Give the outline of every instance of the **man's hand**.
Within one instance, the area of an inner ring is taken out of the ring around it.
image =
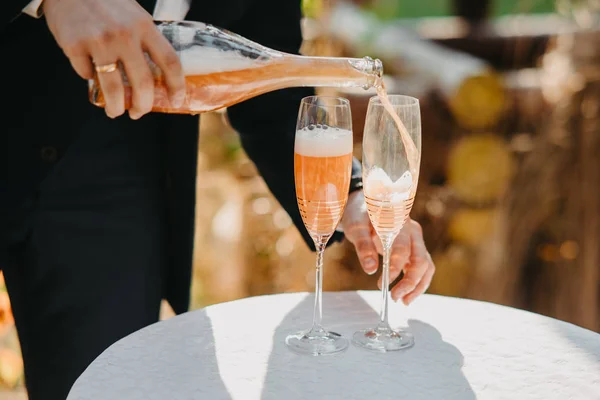
[[[182,104],[185,94],[185,83],[182,68],[176,53],[170,44],[154,25],[152,18],[135,0],[44,0],[43,8],[49,28],[57,42],[69,59],[75,71],[84,79],[91,79],[94,75],[94,66],[104,66],[119,62],[123,65],[128,80],[132,88],[132,105],[129,113],[131,118],[137,119],[151,110],[154,99],[154,80],[149,66],[144,55],[145,50],[164,73],[172,105],[176,108]],[[105,111],[109,117],[114,118],[123,114],[125,110],[123,81],[119,69],[109,72],[98,72],[98,76],[106,101]]]
[[[407,305],[428,289],[435,271],[435,267],[431,257],[425,246],[421,226],[415,221],[409,219],[392,245],[392,252],[390,264],[390,283],[399,277],[402,270],[406,273],[401,281],[391,290],[392,298],[396,301],[401,300]],[[341,224],[346,238],[355,246],[360,263],[365,272],[371,275],[378,270],[378,255],[383,253],[381,242],[373,228],[367,212],[362,191],[351,192]],[[381,276],[377,284],[381,288],[382,280]]]

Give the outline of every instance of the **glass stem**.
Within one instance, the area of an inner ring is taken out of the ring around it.
[[[322,330],[322,294],[323,272],[323,258],[328,238],[318,238],[320,239],[315,241],[316,251],[317,256],[316,261],[315,293],[314,312],[312,331],[318,331]]]
[[[386,239],[388,240],[382,240],[383,250],[382,286],[381,292],[382,298],[381,298],[380,321],[378,329],[388,330],[390,327],[388,321],[388,310],[390,278],[390,265],[391,253],[393,240]]]

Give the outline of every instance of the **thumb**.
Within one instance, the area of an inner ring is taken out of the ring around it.
[[[355,247],[358,258],[361,266],[366,273],[370,275],[374,274],[378,268],[378,253],[372,238],[370,226],[368,223],[363,224],[355,224],[348,227],[344,227],[345,236]]]

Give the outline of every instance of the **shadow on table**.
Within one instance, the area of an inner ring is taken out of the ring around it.
[[[463,356],[456,347],[442,340],[440,332],[430,325],[418,320],[409,320],[408,329],[414,334],[416,343],[413,348],[403,351],[385,354],[373,353],[358,348],[351,344],[348,350],[338,355],[316,357],[297,355],[291,352],[283,342],[289,333],[307,328],[312,316],[314,296],[307,296],[299,305],[289,312],[275,331],[273,347],[270,357],[262,395],[262,400],[279,399],[333,398],[354,399],[452,399],[469,400],[477,398],[462,372]],[[356,292],[350,296],[344,295],[342,303],[333,301],[334,293],[324,299],[325,327],[351,338],[352,332],[378,322],[378,313]],[[352,310],[350,317],[347,310]]]
[[[170,399],[232,399],[222,379],[217,359],[212,321],[206,310],[199,310],[179,316],[165,322],[151,325],[115,343],[97,358],[79,378],[69,393],[68,400],[109,399],[113,400],[128,399],[163,400],[168,393]]]
[[[171,399],[181,399],[185,398],[202,399],[206,398],[224,400],[228,400],[233,398],[222,378],[216,352],[216,340],[213,322],[206,309],[201,309],[193,312],[178,321],[174,318],[171,322],[179,322],[181,327],[170,327],[169,333],[172,337],[173,332],[182,337],[166,339],[165,342],[175,344],[172,348],[167,349],[165,357],[177,360],[178,378],[173,380],[176,384],[171,391]],[[171,354],[175,351],[181,352],[175,357]],[[190,328],[195,334],[189,335]],[[169,393],[163,390],[158,393]]]

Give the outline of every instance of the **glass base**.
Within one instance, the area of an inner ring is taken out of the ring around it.
[[[402,330],[394,330],[390,328],[383,328],[379,327],[374,329],[368,329],[355,332],[352,340],[354,344],[365,349],[376,352],[382,352],[382,353],[401,350],[409,348],[414,345],[414,338],[412,334]]]
[[[345,350],[349,347],[349,341],[338,333],[312,329],[308,331],[299,332],[295,334],[288,335],[285,340],[286,345],[293,351],[299,354],[316,356],[323,355],[329,355],[339,353]]]

